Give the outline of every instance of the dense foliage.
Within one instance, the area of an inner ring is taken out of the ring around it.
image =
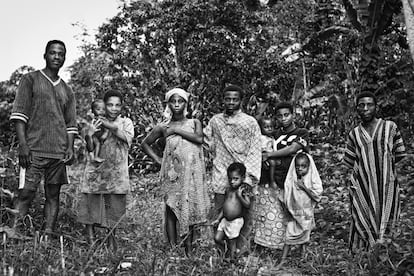
[[[61,209],[59,217],[59,236],[46,242],[38,231],[42,224],[43,195],[37,195],[31,210],[31,216],[26,219],[26,232],[30,237],[18,235],[5,226],[9,222],[10,214],[7,209],[10,204],[10,197],[2,194],[1,214],[3,223],[0,227],[0,232],[7,233],[7,237],[2,239],[2,261],[0,267],[5,275],[93,275],[103,275],[98,272],[107,269],[106,275],[296,275],[330,276],[335,275],[385,275],[389,276],[408,275],[414,273],[414,203],[411,199],[414,194],[413,170],[414,166],[413,155],[398,164],[399,180],[403,183],[401,220],[398,229],[382,243],[369,252],[362,251],[352,254],[348,251],[347,238],[349,227],[349,195],[345,185],[347,174],[340,164],[342,149],[338,147],[321,148],[313,152],[324,183],[324,195],[315,212],[316,228],[313,232],[304,259],[300,259],[298,250],[294,250],[286,268],[277,271],[273,269],[281,255],[281,250],[260,250],[254,247],[251,253],[239,258],[237,263],[225,261],[215,248],[212,237],[197,241],[194,255],[190,258],[185,258],[183,248],[171,249],[163,237],[162,218],[162,206],[163,198],[157,174],[153,174],[131,178],[132,192],[128,199],[128,216],[117,231],[119,239],[119,249],[116,253],[108,247],[105,241],[107,233],[102,229],[98,229],[98,240],[91,246],[85,240],[85,232],[82,226],[76,222],[77,192],[84,169],[84,163],[70,167],[69,172],[71,185],[64,185],[61,195]],[[0,172],[0,181],[5,189],[16,184],[17,180],[13,164],[9,164],[9,154],[2,152],[0,156],[0,165],[7,170]],[[124,270],[120,264],[124,262],[130,263]],[[201,226],[203,230],[211,230],[210,226]]]
[[[101,27],[97,39],[97,46],[85,48],[85,56],[72,67],[72,83],[80,102],[89,102],[93,97],[100,96],[108,87],[122,90],[126,96],[126,111],[136,124],[137,142],[159,121],[162,108],[163,94],[174,86],[180,86],[192,93],[191,109],[194,115],[202,119],[205,125],[212,114],[220,111],[220,92],[226,83],[235,83],[244,87],[248,95],[269,93],[274,97],[281,97],[288,99],[293,88],[295,67],[282,61],[278,55],[284,45],[271,52],[267,51],[272,45],[282,45],[282,38],[288,36],[288,30],[280,31],[276,28],[278,19],[267,10],[253,12],[245,7],[241,1],[167,1],[150,3],[142,1],[137,1],[125,6],[119,14]],[[132,153],[136,160],[142,160],[143,155],[138,148],[133,148]],[[301,1],[296,1],[295,5],[305,13],[309,6]],[[298,25],[302,15],[298,13],[289,23]],[[133,167],[139,171],[147,168],[145,164],[138,163]],[[282,11],[288,14],[294,14],[287,8]]]
[[[369,90],[377,93],[383,116],[394,119],[404,129],[411,130],[413,91],[414,82],[409,54],[404,38],[404,28],[399,14],[400,6],[398,2],[387,1],[380,9],[374,10],[374,1],[368,5],[354,5],[348,1],[339,2],[335,1],[278,1],[262,5],[252,1],[137,1],[124,5],[119,14],[101,27],[97,38],[97,45],[85,45],[85,55],[72,68],[72,82],[82,107],[80,114],[84,114],[92,98],[101,96],[104,91],[111,88],[123,91],[126,96],[126,112],[136,122],[137,144],[160,119],[163,95],[171,87],[180,86],[192,93],[191,112],[206,124],[211,115],[220,111],[220,92],[227,83],[240,84],[247,93],[245,104],[247,111],[257,116],[272,115],[275,104],[281,100],[291,100],[297,105],[302,123],[312,131],[315,142],[325,142],[340,141],[354,121],[352,114],[352,100],[355,94],[363,90]],[[139,172],[152,168],[152,162],[146,159],[137,146],[131,151],[135,161],[133,168]],[[387,16],[387,24],[380,23],[381,15]]]
[[[254,116],[272,115],[275,104],[281,100],[292,100],[296,105],[300,123],[311,130],[315,142],[342,142],[345,134],[354,122],[352,100],[355,94],[363,90],[370,90],[378,95],[382,116],[394,119],[407,134],[413,129],[414,80],[411,61],[405,38],[405,29],[400,13],[401,5],[399,1],[363,1],[358,4],[351,1],[324,0],[312,1],[265,1],[184,1],[180,0],[154,1],[125,1],[118,14],[100,27],[95,44],[85,43],[82,47],[84,54],[71,67],[71,84],[76,94],[81,123],[89,109],[91,101],[110,89],[121,90],[125,96],[125,113],[134,121],[137,135],[130,154],[134,162],[132,168],[136,173],[154,169],[153,163],[144,156],[138,145],[152,127],[160,121],[163,108],[163,93],[175,86],[183,87],[193,94],[190,106],[192,115],[200,118],[205,126],[212,114],[219,112],[221,107],[221,92],[226,83],[240,84],[246,91],[245,109]],[[23,69],[16,70],[10,81],[0,83],[1,103],[0,110],[2,135],[1,140],[4,144],[9,144],[12,138],[10,125],[7,120],[17,83]]]
[[[34,68],[27,66],[22,66],[15,71],[10,77],[10,79],[6,81],[0,82],[0,147],[3,147],[13,145],[14,138],[14,134],[10,123],[9,118],[17,87],[19,82],[22,75],[26,73],[34,70]]]

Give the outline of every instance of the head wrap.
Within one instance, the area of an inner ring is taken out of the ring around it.
[[[175,94],[177,94],[181,97],[187,102],[190,95],[191,94],[187,92],[183,89],[179,88],[174,88],[170,90],[165,94],[165,101],[168,102],[171,97]]]
[[[187,109],[188,100],[190,95],[190,93],[189,93],[184,90],[180,88],[174,88],[170,90],[165,94],[165,101],[167,102],[166,107],[163,114],[167,122],[171,121],[172,113],[169,107],[168,102],[172,96],[176,94],[183,98],[185,100],[186,104],[185,108],[184,109],[184,116],[186,116],[188,112]]]

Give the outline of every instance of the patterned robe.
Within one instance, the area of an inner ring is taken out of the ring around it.
[[[386,231],[391,229],[398,219],[400,207],[399,200],[399,186],[396,178],[395,163],[395,158],[400,158],[404,156],[405,149],[401,135],[394,121],[379,120],[371,137],[362,125],[355,127],[349,134],[345,152],[344,163],[349,167],[353,169],[350,190],[352,221],[349,240],[351,249],[372,246],[378,241],[382,240]]]
[[[261,134],[259,126],[255,118],[246,114],[239,110],[236,114],[229,116],[223,113],[213,116],[204,130],[204,140],[213,155],[212,186],[215,194],[215,211],[220,212],[224,200],[224,196],[225,191],[228,186],[227,167],[234,162],[239,162],[244,164],[246,168],[246,183],[254,187],[260,178],[262,157],[261,148]],[[245,223],[238,239],[237,246],[242,252],[250,249],[250,236],[253,226],[252,209],[248,209],[244,215]]]
[[[246,167],[247,173],[246,182],[251,185],[257,183],[260,178],[262,153],[261,155],[261,134],[259,126],[256,119],[240,111],[232,116],[228,116],[222,113],[213,116],[204,131],[205,141],[209,149],[213,154],[213,162],[212,183],[214,192],[220,194],[224,194],[225,190],[228,185],[227,172],[227,168],[231,163],[236,162],[243,163]]]

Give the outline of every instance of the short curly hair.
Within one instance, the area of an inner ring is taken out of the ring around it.
[[[246,174],[246,168],[244,164],[239,162],[235,162],[231,164],[230,164],[227,169],[227,175],[230,175],[230,173],[235,171],[239,172],[241,176],[245,176]]]
[[[377,99],[374,93],[367,91],[363,92],[362,92],[357,95],[355,101],[355,105],[358,105],[359,100],[362,98],[369,97],[367,98],[372,98],[374,100],[375,106],[377,103]]]
[[[60,40],[51,40],[47,42],[45,49],[45,54],[46,54],[51,46],[51,45],[55,44],[59,44],[63,46],[66,52],[66,47],[64,42]]]
[[[123,102],[123,98],[122,94],[118,91],[114,90],[109,90],[111,91],[106,92],[103,98],[104,102],[107,103],[108,99],[111,97],[118,97],[120,100],[122,104]]]
[[[244,96],[244,92],[243,90],[240,86],[234,85],[229,85],[225,87],[223,91],[223,96],[226,92],[231,91],[239,92],[240,98],[241,100]]]
[[[277,111],[284,108],[289,109],[289,110],[293,115],[293,105],[289,102],[281,102],[277,104],[275,108],[275,111]]]

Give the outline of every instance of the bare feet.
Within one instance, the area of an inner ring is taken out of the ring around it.
[[[304,259],[306,255],[306,246],[307,245],[303,244],[301,246],[301,259]]]
[[[95,240],[95,236],[94,229],[93,225],[90,224],[86,225],[87,237],[87,239],[88,243],[92,245],[93,244]]]
[[[93,161],[97,163],[101,163],[105,161],[105,159],[98,157],[94,157]]]
[[[108,238],[108,243],[110,248],[112,248],[114,254],[117,250],[117,243],[114,235],[112,233]]]
[[[286,259],[284,258],[282,258],[279,263],[275,268],[277,270],[281,269],[285,264],[286,263]]]

